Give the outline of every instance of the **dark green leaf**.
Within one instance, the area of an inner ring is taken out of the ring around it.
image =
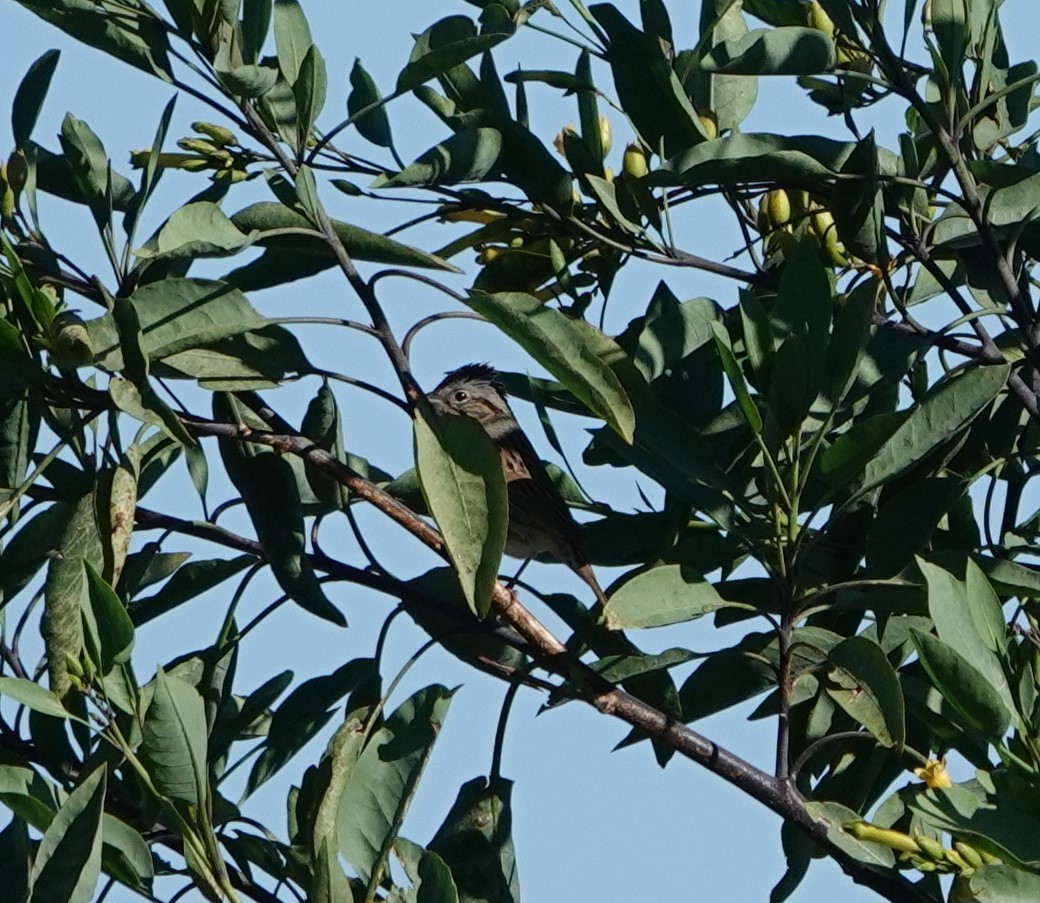
[[[417,692],[390,715],[380,729],[374,732],[352,771],[341,797],[337,827],[340,851],[365,882],[374,885],[383,874],[388,853],[399,829],[448,710],[452,692],[439,685],[433,685]]]
[[[459,132],[424,153],[402,171],[391,176],[380,176],[372,183],[371,188],[409,186],[452,185],[464,182],[479,181],[497,171],[502,150],[502,134],[495,128],[479,128]]]
[[[912,629],[911,637],[922,664],[935,686],[943,695],[964,717],[970,726],[994,742],[1000,739],[1008,729],[1011,718],[999,692],[981,672],[950,646],[932,635]]]
[[[61,52],[53,49],[47,51],[33,62],[16,91],[12,106],[12,130],[15,148],[23,147],[30,137],[43,104]]]
[[[601,417],[627,442],[632,442],[635,420],[632,405],[618,378],[607,364],[596,352],[590,327],[586,330],[574,321],[530,295],[515,292],[491,294],[471,292],[467,303],[512,338],[558,379],[597,416]]]
[[[905,738],[904,702],[898,678],[880,646],[863,636],[854,636],[843,641],[830,651],[828,658],[833,668],[829,675],[832,685],[826,690],[842,709],[863,726],[883,745],[901,748]]]
[[[464,16],[447,16],[417,36],[408,63],[398,76],[396,92],[401,93],[415,88],[493,47],[508,37],[507,33],[493,32],[478,35],[472,20]]]
[[[520,891],[512,833],[511,793],[513,782],[499,777],[478,777],[462,785],[447,817],[429,844],[429,850],[440,856],[447,865],[458,889],[459,900],[468,903],[520,903]]]
[[[101,577],[88,561],[84,560],[90,604],[99,643],[99,659],[97,663],[101,676],[107,675],[115,665],[127,663],[134,643],[134,627],[125,607],[110,585]]]
[[[355,59],[350,78],[352,89],[348,97],[347,106],[348,115],[354,120],[354,124],[361,136],[375,145],[390,148],[393,142],[389,120],[384,106],[373,106],[381,100],[381,95],[375,82],[362,65],[360,59]],[[371,110],[359,116],[360,111],[371,106]]]
[[[826,72],[833,68],[835,61],[835,48],[831,37],[818,30],[806,27],[789,26],[770,29],[754,30],[737,39],[724,41],[711,48],[701,60],[701,66],[705,71],[741,75],[800,75]]]
[[[102,765],[88,775],[64,802],[45,832],[36,853],[30,878],[31,892],[28,903],[90,903],[100,874],[102,851],[102,820],[107,782],[106,766]]]
[[[134,253],[141,259],[189,259],[230,256],[237,253],[250,245],[253,235],[245,235],[238,230],[217,204],[203,201],[188,204],[176,210],[153,237]]]
[[[251,794],[289,761],[332,717],[332,709],[345,695],[353,690],[372,672],[371,659],[353,659],[330,674],[316,677],[304,682],[292,691],[273,713],[264,748],[253,767],[247,783],[247,794]]]

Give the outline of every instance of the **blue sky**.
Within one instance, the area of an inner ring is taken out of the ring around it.
[[[514,826],[523,895],[527,901],[649,899],[763,901],[784,870],[777,818],[711,774],[679,758],[662,772],[646,744],[610,753],[627,728],[574,703],[535,717],[542,698],[527,691],[518,698],[510,724],[502,772],[516,782]],[[12,2],[0,3],[0,55],[7,67],[0,89],[0,110],[9,110],[15,87],[30,63],[48,48],[61,48],[61,60],[34,138],[51,148],[66,111],[88,122],[104,141],[116,167],[126,174],[129,150],[148,146],[170,87],[72,42]],[[434,650],[410,672],[392,705],[433,680],[460,687],[403,834],[421,844],[431,838],[463,782],[487,771],[504,686]],[[411,37],[442,15],[475,12],[462,2],[430,4],[414,0],[344,3],[303,0],[316,41],[327,60],[330,84],[324,124],[344,116],[350,67],[357,56],[386,90],[410,53]],[[346,612],[352,627],[342,632],[292,607],[284,607],[244,645],[238,691],[247,692],[276,670],[292,669],[299,680],[330,671],[347,659],[370,654],[389,606],[385,599],[358,588],[332,586],[329,595]],[[443,371],[471,360],[489,360],[506,369],[535,369],[512,344],[485,325],[450,320],[421,334],[414,351],[417,374],[431,386]],[[348,447],[395,473],[410,466],[410,428],[401,413],[356,391],[338,389]],[[134,656],[139,676],[173,656],[213,641],[231,589],[224,588],[141,630]],[[657,281],[663,277],[681,299],[709,295],[727,307],[736,302],[737,285],[691,271],[633,269],[620,279],[607,322],[615,331],[643,311]],[[392,372],[371,339],[354,333],[300,327],[297,332],[314,362],[394,387]],[[251,297],[268,316],[323,315],[362,318],[361,308],[340,279],[326,275]],[[845,134],[836,120],[827,120],[785,80],[763,81],[758,105],[744,129]],[[107,277],[103,254],[87,212],[44,198],[43,221],[51,241],[88,269]],[[746,721],[751,704],[696,725],[711,738],[767,769],[772,759],[773,724]],[[719,260],[741,244],[736,228],[706,204],[682,222],[679,245]],[[407,575],[436,564],[433,557],[371,511],[358,512],[380,558]],[[438,122],[419,104],[407,98],[389,108],[402,156],[409,160],[446,135]],[[501,74],[522,58],[525,68],[572,68],[577,51],[532,34],[495,52]],[[313,744],[252,799],[245,811],[283,834],[287,781],[320,755],[321,744]],[[451,303],[433,291],[411,282],[393,282],[380,297],[399,329]],[[850,903],[876,898],[821,861],[792,898],[797,903],[838,899]],[[387,228],[416,214],[413,209],[351,200],[330,189],[324,194],[334,216],[372,228]],[[725,646],[737,638],[706,623],[635,638],[650,651],[670,644],[705,650]],[[580,472],[587,487],[624,510],[638,506],[637,482],[631,474],[603,468]],[[534,131],[547,141],[578,113],[548,88],[530,90]],[[141,232],[142,238],[202,186],[200,181],[174,172],[165,177]],[[1003,17],[1014,61],[1039,55],[1025,0],[1009,0]],[[178,466],[147,501],[153,507],[202,516],[183,466]],[[386,653],[387,676],[417,649],[426,636],[398,618]],[[318,382],[314,380],[268,395],[282,413],[297,421]],[[540,566],[527,573],[538,586],[589,595],[564,568]],[[179,99],[169,141],[189,133],[189,122],[213,117],[188,97]],[[557,424],[572,462],[579,466],[586,420],[564,418]],[[693,46],[696,14],[692,4],[669,4],[680,43]],[[322,543],[345,560],[361,561],[343,524],[331,524]],[[248,611],[255,614],[278,594],[272,581],[257,581],[250,588]],[[266,194],[255,182],[233,193],[224,207],[231,212]],[[901,124],[895,104],[874,122],[888,145]],[[554,458],[530,409],[517,411],[542,453]],[[447,233],[418,230],[405,238],[430,249],[448,241]],[[342,144],[378,160],[381,152],[348,132]],[[191,410],[208,412],[206,393],[188,388],[183,396]],[[615,114],[613,165],[618,169],[626,131]],[[177,541],[169,545],[207,558],[220,554],[200,543]],[[0,121],[0,151],[12,145],[7,119]],[[220,502],[233,493],[217,480],[209,497]],[[217,275],[229,268],[218,262],[192,272]],[[225,525],[250,532],[241,514],[233,514]],[[137,899],[117,890],[108,900]]]

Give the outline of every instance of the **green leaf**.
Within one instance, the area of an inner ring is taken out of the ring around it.
[[[511,781],[496,776],[490,778],[478,777],[463,784],[445,820],[429,844],[429,851],[438,855],[448,867],[458,889],[459,899],[468,903],[520,903],[520,890],[512,834]]]
[[[728,601],[722,598],[711,584],[685,566],[676,564],[649,568],[628,581],[612,593],[604,612],[606,623],[610,629],[641,628],[665,626],[692,620],[725,607],[737,607],[754,610],[752,606]]]
[[[237,253],[250,245],[255,234],[247,235],[239,231],[217,204],[206,201],[199,201],[180,207],[173,213],[156,234],[134,253],[141,259],[183,259],[192,260],[197,258],[230,256]]]
[[[102,822],[103,845],[102,850],[102,864],[105,871],[130,887],[145,892],[150,892],[154,872],[151,851],[141,834],[137,830],[109,813],[105,813]]]
[[[101,577],[85,558],[83,562],[86,573],[90,605],[98,637],[100,658],[97,664],[102,675],[107,675],[115,665],[125,663],[129,660],[135,637],[134,627],[124,605],[110,585]]]
[[[63,719],[71,717],[56,694],[32,681],[20,678],[0,677],[0,697],[5,697],[40,713]]]
[[[969,24],[967,20],[967,12],[968,0],[931,0],[931,25],[949,76],[955,80],[955,84],[961,81],[960,74],[969,38]]]
[[[1040,824],[1032,812],[1015,803],[1010,797],[1003,806],[988,805],[977,791],[960,786],[932,789],[920,792],[908,798],[908,805],[913,813],[935,829],[953,834],[994,855],[1010,865],[1019,865],[1035,873],[1040,866]],[[1002,791],[1012,789],[1001,786]]]
[[[404,838],[398,837],[394,843],[394,851],[400,859],[405,872],[412,884],[408,893],[414,896],[415,903],[459,903],[460,897],[452,872],[440,856],[413,843]]]
[[[0,834],[0,884],[13,901],[23,901],[28,898],[30,873],[32,862],[32,854],[26,821],[15,815],[10,821],[7,826]]]
[[[712,322],[716,347],[728,380],[736,398],[738,406],[747,424],[754,433],[761,434],[763,427],[762,416],[750,394],[742,371],[731,348],[728,332],[720,322]]]
[[[734,40],[728,40],[714,46],[705,54],[700,63],[704,71],[740,75],[805,75],[826,72],[832,69],[835,63],[835,47],[831,37],[816,29],[807,27],[788,26],[769,29],[756,29]]]
[[[352,771],[341,796],[337,828],[340,851],[365,882],[374,886],[384,873],[388,853],[395,839],[448,710],[453,692],[439,684],[419,690],[392,713],[380,729],[374,732]]]
[[[963,715],[969,726],[993,742],[1000,741],[1010,725],[1010,715],[999,692],[980,671],[950,646],[934,636],[912,629],[910,635],[922,664],[934,685],[948,702]]]
[[[129,298],[141,327],[140,346],[149,361],[155,361],[232,336],[268,325],[267,319],[259,315],[241,291],[223,282],[211,280],[173,277],[141,287]],[[126,349],[119,347],[114,319],[110,314],[86,323],[97,353],[96,362],[98,366],[111,371],[123,369]]]
[[[398,76],[396,94],[409,91],[450,70],[500,43],[508,37],[508,33],[494,32],[478,35],[472,20],[464,16],[457,15],[445,17],[417,36],[408,63]]]
[[[326,839],[317,849],[314,871],[314,880],[308,898],[309,903],[353,903],[354,897],[352,890],[334,851],[334,845]]]
[[[654,654],[633,653],[633,654],[606,655],[589,665],[610,683],[619,683],[643,675],[670,668],[697,658],[696,654],[687,649],[671,648],[660,653]]]
[[[503,138],[501,132],[493,128],[478,128],[459,132],[419,156],[415,161],[400,172],[391,176],[381,175],[369,187],[374,188],[409,186],[453,185],[465,182],[481,181],[498,170],[502,151]]]
[[[301,424],[301,432],[338,461],[345,461],[347,454],[344,446],[341,415],[335,397],[326,380],[320,386],[316,395],[310,402]],[[309,461],[305,461],[304,466],[308,484],[323,507],[327,511],[341,510],[347,502],[347,488],[333,478],[314,467]]]
[[[325,61],[316,46],[312,45],[307,51],[300,66],[299,76],[293,85],[293,91],[299,115],[299,127],[301,146],[305,146],[317,119],[325,105],[327,93],[327,75]]]
[[[161,792],[170,799],[181,801],[193,806],[205,806],[209,797],[207,770],[207,755],[208,733],[204,702],[198,690],[180,677],[167,676],[160,667],[155,680],[153,697],[145,715],[141,753],[153,781]]]
[[[427,633],[438,641],[444,649],[470,666],[496,674],[502,674],[501,667],[496,668],[494,664],[511,669],[522,669],[526,663],[526,656],[494,635],[482,630],[464,628],[476,625],[454,568],[440,566],[406,582],[408,593],[403,599],[406,613]]]
[[[1040,898],[1040,875],[1026,872],[1009,865],[995,864],[976,869],[968,878],[954,879],[958,881],[967,882],[971,899],[977,903],[1030,903]]]
[[[279,770],[312,738],[320,731],[332,716],[332,707],[368,677],[372,670],[372,659],[353,659],[331,673],[307,680],[294,689],[273,713],[263,750],[252,768],[247,784],[246,795],[252,793]]]
[[[941,445],[960,433],[996,396],[1006,384],[1010,371],[1009,365],[974,367],[960,374],[948,377],[927,394],[866,465],[861,493],[885,484],[908,470]]]
[[[827,688],[827,692],[843,710],[864,727],[883,745],[901,748],[905,738],[905,720],[903,696],[897,676],[880,646],[863,636],[854,636],[845,640],[831,650],[828,656],[832,669],[829,675],[833,685]]]
[[[377,146],[389,148],[393,145],[392,133],[387,113],[384,106],[380,105],[359,116],[361,110],[380,102],[382,97],[377,85],[361,63],[360,59],[355,59],[350,76],[351,89],[347,103],[347,111],[360,135]]]
[[[306,547],[302,505],[293,469],[282,457],[266,450],[255,453],[244,448],[240,440],[220,438],[219,443],[220,453],[229,477],[242,496],[259,541],[277,582],[284,592],[304,609],[339,626],[346,626],[346,618],[326,597],[305,551]],[[222,397],[218,394],[214,399],[214,413],[217,418],[226,422],[237,415],[228,411]]]
[[[937,636],[982,674],[991,687],[996,689],[1010,711],[1014,711],[1013,696],[1007,681],[1003,664],[1007,658],[1007,625],[998,599],[984,572],[969,558],[964,563],[963,579],[943,567],[918,558],[917,565],[926,579],[928,591],[928,608]]]
[[[67,113],[62,123],[59,139],[77,186],[90,208],[98,228],[104,228],[110,221],[111,211],[107,202],[110,164],[102,142],[86,123]]]
[[[156,363],[154,370],[156,376],[163,377],[197,379],[202,387],[214,391],[233,391],[276,387],[288,373],[303,375],[311,372],[312,368],[295,336],[285,328],[278,326],[269,326],[222,339],[182,352],[171,355]]]
[[[17,0],[22,6],[59,28],[75,39],[169,82],[173,81],[168,57],[169,46],[164,23],[142,5],[134,8],[97,7],[78,0]]]
[[[603,419],[628,443],[632,443],[635,427],[635,415],[630,401],[618,378],[605,361],[597,354],[590,335],[593,328],[583,329],[579,324],[530,295],[516,292],[490,294],[470,292],[467,303],[512,338],[564,385],[593,413]]]
[[[61,52],[53,48],[47,51],[34,61],[23,78],[15,94],[12,106],[12,129],[15,149],[22,148],[31,136],[47,93]]]
[[[814,821],[822,821],[827,825],[827,837],[833,844],[855,860],[876,867],[891,869],[895,864],[895,855],[892,849],[880,844],[858,840],[842,828],[846,823],[863,820],[861,816],[855,811],[835,802],[818,802],[812,801],[805,804],[806,811]]]
[[[607,54],[620,102],[640,136],[652,151],[670,157],[706,140],[698,116],[663,50],[659,38],[636,29],[612,4],[601,3],[590,6],[590,11],[609,38]]]
[[[100,874],[102,853],[102,818],[107,782],[106,766],[102,764],[87,776],[69,795],[44,833],[36,853],[30,878],[30,903],[90,903]]]
[[[360,227],[333,220],[334,228],[352,259],[389,264],[461,272],[457,267],[437,256]],[[271,268],[279,262],[290,264],[288,276],[276,281],[266,281],[262,287],[288,282],[334,265],[335,260],[323,239],[316,234],[312,236],[298,235],[258,236],[256,243],[269,249],[268,254],[277,255],[278,261],[266,265]],[[239,230],[248,233],[254,230],[264,233],[272,230],[295,229],[314,230],[306,218],[290,208],[276,202],[259,202],[243,209],[230,218]],[[228,281],[238,284],[258,267],[258,261],[229,273]],[[294,258],[304,258],[297,266],[292,266]],[[302,273],[293,273],[302,266]]]
[[[304,58],[313,44],[311,32],[301,5],[297,0],[275,0],[273,10],[274,30],[279,67],[289,85],[294,85],[297,81]]]
[[[508,520],[508,500],[499,452],[480,424],[470,418],[445,415],[428,422],[418,413],[414,422],[415,460],[424,498],[435,519],[471,610],[479,617],[484,617],[490,608],[492,592],[505,546]]]
[[[877,146],[873,131],[859,143],[842,166],[841,174],[832,193],[830,208],[833,214],[839,237],[850,253],[870,263],[886,265],[888,254],[885,236],[884,201],[878,181],[879,163]]]

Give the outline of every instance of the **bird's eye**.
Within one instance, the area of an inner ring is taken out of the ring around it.
[[[452,394],[453,400],[458,403],[465,402],[469,397],[469,393],[464,390],[458,390]]]

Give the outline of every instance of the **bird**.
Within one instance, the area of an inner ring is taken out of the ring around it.
[[[521,428],[507,401],[505,389],[497,372],[488,363],[475,363],[462,366],[448,373],[427,398],[436,413],[466,416],[478,422],[499,450],[507,489],[509,513],[505,554],[527,560],[545,551],[572,569],[591,589],[601,605],[606,605],[607,597],[598,582],[582,546],[578,526],[530,441]]]

